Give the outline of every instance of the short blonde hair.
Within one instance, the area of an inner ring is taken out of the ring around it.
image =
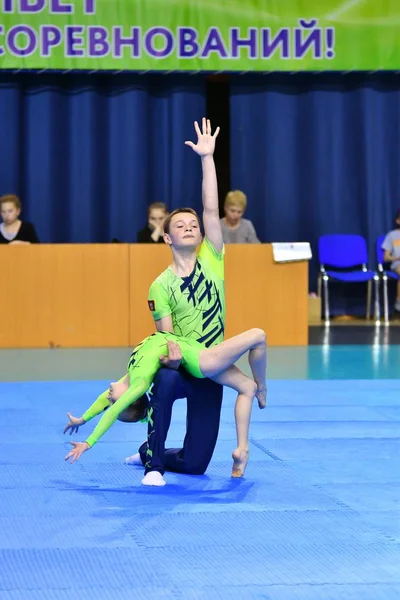
[[[9,203],[13,203],[16,208],[17,209],[21,210],[22,206],[18,196],[17,196],[13,194],[8,194],[1,197],[0,198],[0,207],[2,204]]]
[[[226,195],[224,203],[224,207],[235,206],[239,206],[244,212],[247,206],[247,198],[243,191],[237,190],[232,190]]]

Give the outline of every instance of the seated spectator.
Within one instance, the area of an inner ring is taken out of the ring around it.
[[[224,206],[225,217],[221,221],[222,230],[224,243],[260,243],[253,225],[251,221],[242,218],[247,205],[247,199],[245,194],[239,190],[229,191],[225,199]]]
[[[148,222],[145,228],[140,231],[137,236],[137,243],[164,243],[163,234],[163,227],[165,219],[168,214],[167,206],[161,202],[154,202],[148,208]]]
[[[382,247],[384,251],[384,262],[391,262],[391,269],[397,273],[400,277],[400,209],[395,218],[394,229],[387,234],[383,242]],[[400,279],[397,283],[397,293],[395,307],[396,312],[400,312]]]
[[[19,216],[21,212],[21,203],[18,197],[10,194],[0,197],[0,212],[2,220],[0,224],[0,244],[23,244],[40,243],[34,227],[32,223],[20,220]]]

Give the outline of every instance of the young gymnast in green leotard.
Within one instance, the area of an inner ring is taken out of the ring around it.
[[[248,434],[253,398],[257,397],[260,409],[266,407],[266,335],[262,329],[252,329],[207,349],[197,341],[166,332],[157,332],[148,337],[135,347],[128,364],[128,373],[118,382],[110,384],[109,390],[105,391],[79,419],[68,414],[69,422],[63,431],[77,431],[80,426],[107,409],[92,433],[85,442],[71,442],[73,448],[64,459],[74,462],[100,439],[117,419],[129,421],[138,421],[145,417],[148,407],[144,394],[149,388],[157,371],[161,367],[160,358],[167,353],[167,341],[174,341],[179,345],[182,353],[182,366],[192,375],[198,378],[207,377],[238,392],[235,408],[235,416],[237,436],[237,448],[233,451],[234,467],[231,476],[238,477],[243,476],[248,459]],[[254,379],[248,378],[234,363],[249,350],[249,363]]]

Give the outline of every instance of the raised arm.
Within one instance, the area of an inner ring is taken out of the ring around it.
[[[197,121],[194,125],[197,136],[197,145],[190,141],[186,141],[185,144],[191,147],[201,158],[203,175],[202,190],[203,212],[203,223],[206,236],[218,252],[221,252],[223,247],[223,238],[219,215],[217,179],[215,165],[213,156],[215,148],[216,137],[218,136],[220,130],[218,126],[213,135],[211,133],[211,125],[210,121],[202,118],[202,130],[201,132]]]

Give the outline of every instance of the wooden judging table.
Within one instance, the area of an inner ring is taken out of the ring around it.
[[[88,244],[48,245],[43,244],[26,246],[0,246],[1,289],[0,294],[0,348],[96,347],[120,347],[133,346],[155,329],[147,303],[148,288],[154,278],[171,263],[170,248],[161,245],[117,244]],[[226,294],[227,310],[226,337],[232,336],[252,327],[260,327],[267,331],[268,345],[306,345],[308,341],[308,261],[282,264],[274,263],[271,244],[256,245],[228,245],[226,249]]]

